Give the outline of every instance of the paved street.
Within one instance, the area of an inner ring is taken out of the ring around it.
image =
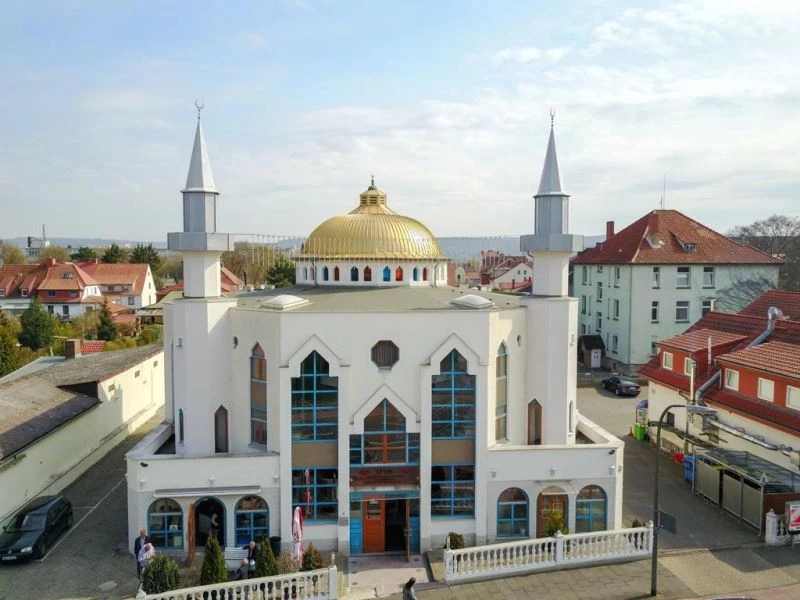
[[[684,480],[682,466],[665,459],[662,465],[662,508],[678,518],[678,534],[662,533],[661,541],[659,589],[663,598],[694,598],[750,590],[747,596],[759,600],[784,600],[800,598],[800,547],[765,548],[754,532],[711,505],[690,494],[690,484]],[[163,418],[160,414],[110,453],[66,491],[75,506],[75,526],[42,560],[20,565],[0,565],[0,600],[42,600],[132,597],[136,591],[135,561],[127,551],[126,491],[123,454]],[[546,573],[450,587],[435,583],[418,586],[419,600],[507,598],[550,598],[612,600],[650,597],[650,561]],[[627,436],[637,399],[621,398],[589,388],[579,389],[579,406],[584,415],[626,440],[624,518],[626,526],[635,517],[644,520],[651,519],[653,471],[655,454],[647,442],[638,442]]]

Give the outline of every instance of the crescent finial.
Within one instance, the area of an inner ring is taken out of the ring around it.
[[[195,108],[196,107],[197,111],[198,119],[200,118],[200,114],[204,107],[204,103],[197,99],[196,99],[194,103]]]
[[[555,110],[552,106],[550,110],[551,122],[551,129],[554,125]]]

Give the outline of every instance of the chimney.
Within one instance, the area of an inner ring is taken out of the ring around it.
[[[614,234],[615,224],[616,223],[612,220],[606,222],[606,240],[610,239]]]
[[[70,359],[75,358],[81,356],[81,340],[77,339],[65,339],[64,354],[66,359]]]

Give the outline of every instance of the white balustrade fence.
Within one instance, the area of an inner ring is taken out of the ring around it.
[[[624,562],[649,558],[652,551],[653,527],[651,521],[648,526],[599,532],[563,535],[559,533],[554,537],[532,539],[453,550],[444,550],[445,580],[449,583],[479,580],[537,571],[588,565],[595,563],[605,563]]]
[[[173,590],[159,594],[136,596],[148,600],[276,600],[311,599],[330,600],[338,598],[338,583],[336,566],[329,568],[268,577],[247,579],[224,583]]]

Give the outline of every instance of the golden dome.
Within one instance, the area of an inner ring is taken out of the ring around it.
[[[390,209],[386,203],[386,194],[375,186],[373,181],[367,190],[360,195],[360,205],[348,214],[330,218],[313,230],[304,243],[300,257],[315,258],[385,259],[418,260],[445,260],[444,256],[435,238],[428,228],[417,220],[400,215]]]

